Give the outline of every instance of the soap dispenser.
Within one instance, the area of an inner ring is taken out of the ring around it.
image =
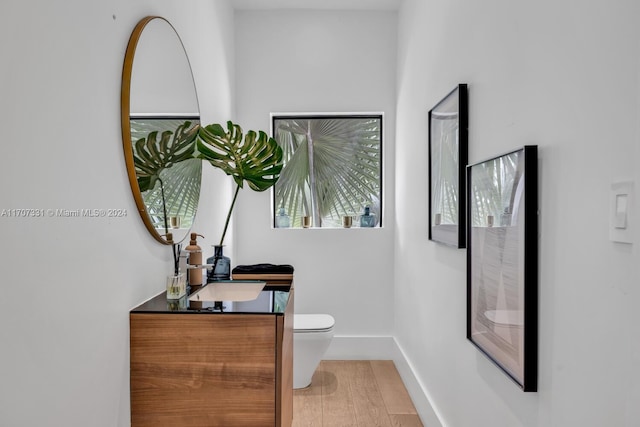
[[[205,237],[196,233],[191,233],[190,237],[191,237],[189,245],[184,249],[189,253],[188,264],[192,267],[188,269],[188,280],[191,292],[199,288],[203,285],[202,258],[202,249],[197,243],[197,237],[199,236],[203,238]],[[194,268],[194,266],[199,266],[198,268]]]
[[[375,227],[376,223],[376,216],[375,214],[370,212],[370,207],[365,205],[364,212],[360,217],[360,227]]]

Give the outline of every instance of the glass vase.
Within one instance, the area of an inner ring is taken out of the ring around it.
[[[371,207],[367,206],[364,208],[364,212],[360,217],[360,227],[375,227],[377,222],[375,213],[370,212],[370,208]]]
[[[167,276],[166,282],[167,296],[167,300],[178,300],[186,294],[186,276],[183,272],[178,274],[172,275]]]
[[[223,245],[214,245],[214,256],[207,258],[207,264],[214,266],[208,271],[207,278],[207,283],[224,280],[230,280],[230,258],[223,254]]]
[[[284,208],[280,208],[275,218],[275,227],[278,228],[289,228],[290,226],[290,220],[289,216],[285,213]]]

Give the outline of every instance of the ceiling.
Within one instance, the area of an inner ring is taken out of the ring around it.
[[[402,0],[230,0],[234,9],[249,10],[280,9],[316,9],[339,10],[398,10]]]

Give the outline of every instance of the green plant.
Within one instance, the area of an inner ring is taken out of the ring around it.
[[[133,147],[133,157],[137,182],[152,222],[157,226],[163,225],[166,233],[168,232],[167,218],[171,216],[177,216],[191,219],[197,206],[200,186],[201,162],[195,158],[195,142],[199,126],[189,121],[182,121],[166,120],[161,123],[154,121],[137,120],[132,122],[132,135],[146,135],[135,140]],[[175,131],[167,130],[157,130],[160,124],[160,129],[170,126],[176,126]],[[161,184],[158,192],[157,183]]]
[[[174,132],[167,130],[161,133],[160,139],[158,139],[158,131],[151,131],[146,138],[141,138],[136,141],[134,145],[134,161],[138,183],[141,192],[154,188],[156,182],[160,177],[160,172],[180,162],[193,158],[195,150],[195,140],[198,133],[199,125],[191,126],[191,121],[184,121]]]
[[[280,176],[283,155],[282,150],[275,140],[262,131],[248,131],[245,136],[240,126],[228,120],[226,130],[218,123],[199,128],[197,140],[197,148],[200,158],[208,161],[213,166],[219,168],[232,177],[237,186],[225,223],[219,245],[223,244],[229,223],[239,191],[246,181],[250,188],[255,191],[262,192],[274,185]]]

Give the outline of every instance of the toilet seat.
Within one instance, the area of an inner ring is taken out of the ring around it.
[[[334,328],[335,320],[331,315],[325,314],[294,314],[293,325],[294,333],[326,332],[330,331]]]

